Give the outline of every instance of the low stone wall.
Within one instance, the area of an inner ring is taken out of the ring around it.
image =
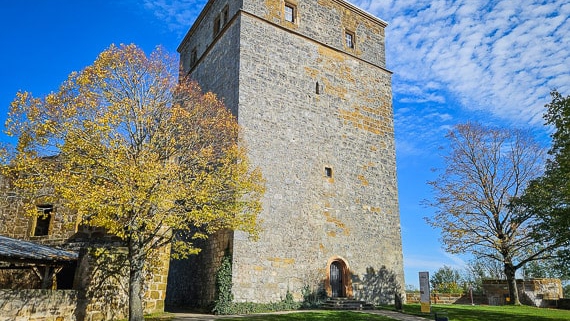
[[[29,320],[38,321],[76,321],[77,292],[73,290],[6,290],[0,289],[0,321],[14,321],[12,320],[25,321]]]
[[[112,248],[110,255],[97,257],[92,255],[87,248],[82,251],[79,267],[75,279],[74,290],[6,289],[0,289],[0,321],[101,321],[123,319],[128,316],[128,268],[125,264],[122,248]],[[143,300],[145,313],[164,312],[164,301],[166,290],[169,255],[168,251],[159,251],[153,255],[152,273],[146,269],[145,292]]]
[[[538,307],[556,307],[556,301],[563,297],[563,291],[560,279],[536,278],[538,279],[516,280],[519,297],[521,304]],[[491,305],[501,305],[508,304],[509,296],[508,283],[504,280],[483,280],[483,289],[489,299],[488,304]]]
[[[469,294],[446,294],[439,293],[435,294],[432,294],[430,298],[431,304],[471,304],[471,298]],[[406,293],[406,303],[420,303],[420,293]],[[473,303],[478,305],[483,304],[487,304],[487,297],[483,295],[473,295]]]
[[[107,248],[84,248],[80,255],[79,269],[76,274],[74,288],[78,290],[78,304],[76,312],[77,321],[100,321],[122,319],[127,318],[129,300],[128,295],[129,269],[127,259],[127,248],[115,246]],[[143,271],[145,277],[143,302],[144,312],[149,313],[163,312],[166,292],[169,257],[169,248],[154,252],[149,259]]]

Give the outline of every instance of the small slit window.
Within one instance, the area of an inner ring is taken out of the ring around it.
[[[38,212],[38,216],[36,218],[36,222],[34,230],[33,236],[45,236],[49,234],[49,229],[52,217],[53,207],[50,205],[42,205],[37,207]]]
[[[332,172],[332,168],[330,167],[325,167],[325,176],[328,178],[332,178],[333,173]]]
[[[285,3],[285,20],[289,22],[294,23],[296,22],[296,8],[294,5],[287,3]]]
[[[345,44],[347,48],[354,49],[355,45],[355,35],[353,32],[346,30],[345,31]]]
[[[192,49],[190,57],[190,65],[193,66],[196,64],[197,60],[197,49],[195,48],[193,49]]]
[[[218,14],[214,20],[213,29],[213,33],[214,37],[219,33],[220,29],[220,17]]]
[[[319,83],[320,82],[316,82],[316,86],[315,90],[316,94],[320,94],[321,92],[321,87]]]

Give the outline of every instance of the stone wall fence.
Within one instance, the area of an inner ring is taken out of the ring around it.
[[[27,321],[31,320],[36,321],[76,321],[77,291],[73,290],[12,290],[0,289],[0,321]]]
[[[431,293],[430,300],[431,304],[471,304],[471,298],[469,294],[459,294],[437,293],[438,294]],[[420,292],[411,292],[406,294],[406,303],[410,304],[413,303],[420,303]],[[488,300],[485,295],[473,295],[473,303],[479,305],[483,304],[487,304]]]

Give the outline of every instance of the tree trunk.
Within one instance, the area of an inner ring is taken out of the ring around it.
[[[507,304],[517,305],[521,305],[519,298],[517,285],[516,284],[516,279],[515,275],[516,271],[513,265],[509,262],[504,264],[504,270],[507,280],[509,292],[509,296],[510,300]]]
[[[144,260],[143,249],[138,240],[134,235],[129,238],[129,250],[128,255],[130,268],[129,283],[129,321],[144,321],[142,299],[143,277],[143,270]]]

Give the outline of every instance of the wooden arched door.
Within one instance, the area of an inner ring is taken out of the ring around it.
[[[344,277],[343,277],[345,273],[344,269],[344,265],[339,261],[335,261],[330,264],[330,277],[331,297],[335,298],[336,297],[346,297],[344,282]]]

